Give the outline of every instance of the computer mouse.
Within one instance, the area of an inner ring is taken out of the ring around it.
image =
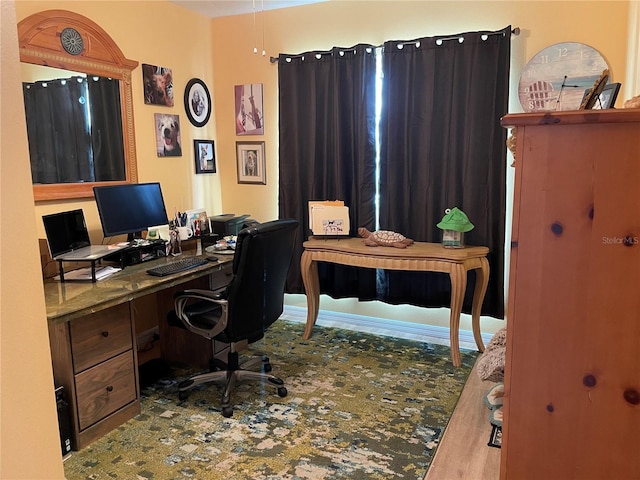
[[[205,259],[211,262],[215,262],[219,260],[218,257],[206,255]]]

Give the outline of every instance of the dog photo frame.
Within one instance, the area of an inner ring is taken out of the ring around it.
[[[216,173],[215,157],[214,140],[194,140],[194,151],[196,170],[196,174]]]
[[[265,149],[265,142],[236,142],[238,184],[259,184],[266,185],[266,172]]]
[[[177,156],[182,156],[179,116],[175,115],[156,113],[154,114],[156,133],[156,145],[158,157]]]
[[[143,81],[144,91],[144,104],[159,105],[173,107],[174,105],[172,69],[148,64],[142,64]]]
[[[211,97],[208,89],[204,82],[197,78],[192,78],[187,84],[184,95],[184,104],[186,113],[189,120],[195,127],[202,127],[208,122],[211,114]]]

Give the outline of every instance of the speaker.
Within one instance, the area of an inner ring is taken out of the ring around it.
[[[72,448],[72,431],[70,418],[69,405],[65,398],[64,387],[60,386],[55,389],[55,394],[57,409],[60,438],[60,442],[62,454],[64,456],[70,453]]]

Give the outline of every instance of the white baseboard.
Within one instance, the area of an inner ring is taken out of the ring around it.
[[[316,324],[328,327],[336,327],[375,334],[413,340],[450,346],[449,333],[449,328],[388,319],[323,310],[320,310]],[[282,318],[293,322],[306,323],[307,309],[305,308],[285,304]],[[459,330],[459,348],[469,350],[477,350],[472,331]],[[486,346],[493,334],[482,334],[483,341]]]

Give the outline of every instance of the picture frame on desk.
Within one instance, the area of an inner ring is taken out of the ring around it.
[[[195,168],[196,174],[201,174],[216,173],[215,154],[215,145],[213,140],[202,140],[194,139],[194,152]]]
[[[236,142],[237,168],[237,176],[239,184],[259,184],[266,185],[266,172],[265,149],[265,141],[257,141],[255,142]]]

